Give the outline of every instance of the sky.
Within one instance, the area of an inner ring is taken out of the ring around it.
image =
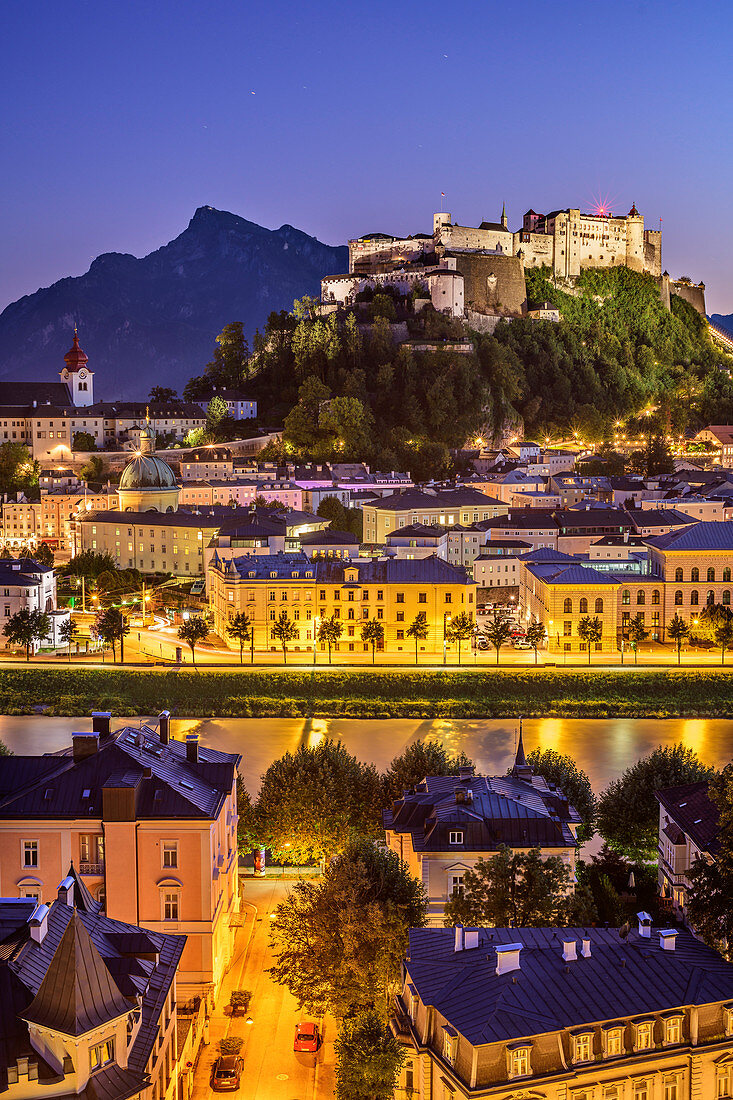
[[[114,251],[143,255],[179,235],[201,204],[228,210],[273,229],[287,222],[333,245],[367,232],[428,232],[442,203],[462,225],[497,219],[505,201],[511,229],[518,229],[525,209],[590,208],[605,199],[614,213],[626,213],[634,202],[651,229],[663,219],[663,266],[672,274],[706,282],[708,312],[733,313],[733,220],[720,214],[730,202],[733,149],[728,130],[733,80],[730,58],[733,6],[729,0],[554,1],[436,0],[298,0],[4,0],[3,63],[0,73],[0,307],[63,276],[82,274],[99,253]]]

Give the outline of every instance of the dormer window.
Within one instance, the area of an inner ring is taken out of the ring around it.
[[[573,1051],[573,1063],[583,1063],[591,1061],[593,1057],[593,1032],[580,1032],[572,1035]]]
[[[93,1072],[108,1065],[114,1061],[115,1053],[114,1038],[110,1038],[104,1042],[96,1045],[90,1048],[90,1070]]]
[[[507,1068],[508,1076],[510,1080],[521,1077],[529,1076],[531,1073],[531,1048],[528,1044],[524,1043],[507,1047]]]
[[[653,1042],[653,1021],[646,1020],[635,1023],[635,1050],[638,1051],[651,1049]]]
[[[602,1033],[604,1051],[605,1057],[618,1057],[624,1053],[624,1031],[622,1027],[618,1025],[603,1028]]]
[[[418,1003],[418,998],[416,988],[412,985],[408,985],[407,989],[408,995],[408,1010],[410,1018],[414,1023],[417,1015]]]
[[[664,1039],[665,1045],[674,1045],[682,1042],[682,1032],[683,1016],[679,1014],[672,1016],[666,1017],[664,1021]]]
[[[458,1035],[455,1029],[448,1025],[443,1025],[444,1038],[443,1043],[443,1056],[445,1061],[452,1065],[455,1061],[457,1050]]]
[[[462,845],[464,842],[464,834],[462,830],[454,830],[449,832],[449,843],[452,845]]]

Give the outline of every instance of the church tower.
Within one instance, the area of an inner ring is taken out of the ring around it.
[[[79,407],[86,407],[94,403],[93,382],[94,373],[88,369],[88,358],[80,347],[76,326],[74,332],[73,345],[64,357],[65,366],[60,372],[60,380],[68,386],[74,406]]]
[[[503,228],[508,230],[508,219],[506,214],[505,203],[503,203],[501,217],[500,221]]]

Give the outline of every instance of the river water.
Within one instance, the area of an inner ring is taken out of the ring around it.
[[[172,720],[172,731],[176,738],[196,729],[204,742],[214,748],[242,753],[241,772],[248,790],[255,795],[262,775],[272,761],[301,744],[314,744],[324,737],[340,739],[352,754],[384,771],[391,759],[418,738],[443,741],[452,753],[463,750],[484,774],[501,774],[510,766],[516,745],[517,725],[516,720],[440,719],[428,720],[280,719],[208,719]],[[597,794],[627,767],[659,745],[669,746],[679,741],[695,751],[704,763],[720,768],[733,757],[733,721],[713,719],[669,719],[665,720],[623,719],[567,719],[550,718],[524,720],[524,743],[527,752],[538,746],[572,756],[579,767],[587,773]],[[0,739],[16,754],[38,754],[58,750],[70,744],[71,732],[91,730],[91,718],[0,716]],[[123,719],[114,721],[115,728],[125,724]]]

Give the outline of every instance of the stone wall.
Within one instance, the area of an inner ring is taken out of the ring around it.
[[[706,316],[705,297],[705,283],[695,284],[677,281],[671,281],[670,286],[671,293],[682,298],[694,307],[702,316]]]
[[[501,313],[517,316],[523,315],[526,310],[526,290],[523,265],[520,257],[464,253],[458,253],[456,257],[457,270],[464,276],[464,301],[467,309],[479,313]]]

